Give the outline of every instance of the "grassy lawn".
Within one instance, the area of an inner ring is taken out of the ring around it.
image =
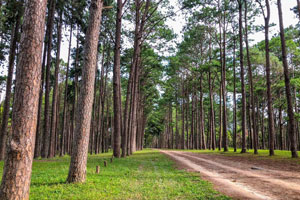
[[[197,173],[190,173],[175,169],[173,162],[157,151],[149,150],[135,153],[134,155],[125,159],[116,159],[110,164],[111,153],[94,156],[89,156],[87,174],[87,181],[83,184],[64,184],[67,177],[70,157],[57,158],[50,160],[38,160],[34,162],[33,169],[31,186],[30,199],[98,199],[118,199],[123,200],[130,199],[134,200],[145,199],[151,199],[155,200],[164,199],[180,199],[184,200],[195,199],[230,199],[221,195],[212,189],[212,185],[209,183],[200,179]],[[101,165],[101,170],[100,174],[95,173],[96,165]],[[103,164],[106,159],[108,167],[104,168]],[[2,173],[3,162],[0,163]]]
[[[215,151],[211,150],[184,150],[184,151],[197,153],[214,154],[218,154],[228,156],[235,156],[248,157],[260,159],[284,159],[293,160],[298,163],[300,164],[300,158],[294,159],[295,158],[291,158],[291,153],[292,152],[288,151],[275,150],[275,156],[269,156],[269,150],[258,150],[258,154],[256,155],[254,154],[254,150],[248,150],[247,153],[243,154],[239,153],[241,152],[241,149],[237,149],[237,152],[234,152],[234,149],[230,147],[228,152],[219,151],[217,148]],[[300,156],[300,152],[298,152],[299,157]]]

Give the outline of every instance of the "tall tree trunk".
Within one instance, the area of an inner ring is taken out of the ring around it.
[[[29,199],[29,191],[34,151],[36,129],[39,93],[41,78],[41,68],[42,46],[44,34],[46,7],[47,1],[35,0],[26,1],[25,9],[20,46],[19,61],[17,66],[15,96],[14,97],[12,123],[12,136],[7,144],[7,148],[5,157],[5,161],[0,191],[0,199]]]
[[[64,99],[63,114],[62,126],[61,133],[60,143],[61,147],[60,156],[63,156],[65,152],[64,150],[64,146],[65,140],[64,140],[66,133],[66,125],[67,119],[66,121],[67,111],[67,104],[68,86],[68,82],[69,70],[70,62],[71,50],[72,42],[73,28],[72,24],[71,24],[69,40],[68,55],[67,67],[66,71],[65,80]],[[76,52],[75,65],[75,69],[76,69],[78,61],[78,43],[79,41],[77,36],[77,45]]]
[[[123,6],[122,4],[122,0],[118,0],[117,3],[117,10],[116,25],[115,46],[114,60],[113,79],[113,91],[114,113],[114,142],[113,151],[114,157],[115,157],[119,158],[120,156],[121,138],[122,126],[122,113],[121,115],[122,109],[121,95],[120,68],[120,62],[121,38],[122,16],[122,10]],[[125,154],[125,146],[123,143],[122,148],[122,150]],[[125,137],[124,134],[122,138],[124,142]]]
[[[94,90],[94,86],[96,67],[97,53],[97,49],[99,38],[101,19],[103,4],[103,0],[92,0],[90,8],[90,12],[89,23],[86,35],[86,39],[84,49],[84,63],[82,71],[82,80],[79,97],[78,104],[76,108],[75,115],[76,126],[75,127],[75,135],[72,152],[71,160],[67,182],[71,183],[76,182],[85,182],[86,176],[86,169],[88,149],[90,128],[91,116],[93,102]]]
[[[289,133],[291,145],[291,153],[293,158],[297,158],[298,157],[296,139],[295,123],[293,106],[292,99],[290,81],[288,65],[286,47],[285,35],[284,30],[283,20],[282,11],[281,0],[277,0],[278,11],[279,15],[280,33],[281,42],[282,54],[284,73],[285,81],[285,85],[287,102],[288,110],[287,109],[289,120]]]
[[[178,92],[179,88],[177,86],[176,95],[176,109],[175,114],[176,112],[176,118],[175,116],[176,120],[175,129],[176,127],[175,134],[175,139],[176,149],[179,149],[180,146],[179,139],[180,138],[179,133],[178,120],[179,122],[178,115]]]
[[[237,108],[236,101],[236,39],[234,35],[234,39],[233,56],[233,71],[234,75],[233,86],[234,91],[233,92],[233,144],[234,152],[238,151],[237,150],[237,119],[236,112]]]
[[[280,145],[280,150],[284,150],[283,143],[283,131],[282,116],[282,105],[280,105],[279,110],[279,133],[280,141],[279,139]],[[279,94],[279,99],[281,99],[281,97]]]
[[[220,125],[219,129],[218,148],[220,152],[222,148],[222,137],[224,129],[223,126],[224,125],[223,120],[224,115],[223,114],[223,109],[222,102],[223,98],[222,97],[223,92],[222,79],[224,78],[221,78],[219,94],[219,127]],[[213,149],[214,151],[214,146]]]
[[[104,52],[105,46],[105,41],[104,39],[103,44],[102,58],[101,65],[101,69],[99,81],[99,97],[98,114],[99,115],[98,118],[97,135],[95,143],[95,154],[97,154],[100,152],[101,146],[101,141],[102,135],[101,137],[102,127],[103,114],[103,110],[104,104],[103,106],[104,100],[104,80],[104,72],[105,54],[105,50]]]
[[[195,137],[194,128],[195,124],[194,123],[195,107],[195,91],[194,93],[195,89],[194,84],[193,82],[192,93],[192,100],[191,105],[192,103],[191,112],[191,149],[194,149],[195,147]]]
[[[248,71],[249,80],[250,88],[250,105],[251,113],[250,111],[252,124],[252,130],[254,143],[254,154],[258,154],[256,141],[257,136],[256,129],[256,123],[255,114],[256,112],[255,107],[256,109],[254,98],[254,90],[252,74],[252,66],[250,58],[249,44],[248,39],[248,15],[247,17],[248,9],[248,4],[247,0],[245,0],[245,38],[247,55]]]
[[[105,74],[102,91],[102,95],[101,102],[102,100],[101,106],[102,104],[101,113],[101,130],[100,134],[101,140],[101,152],[104,153],[105,151],[105,119],[105,105],[106,99],[108,99],[109,98],[107,94],[108,94],[107,84],[109,83],[107,82],[108,74],[109,63],[110,55],[110,46],[108,46],[107,51],[107,64]]]
[[[141,6],[139,0],[135,0],[136,10],[136,19],[135,30],[134,49],[133,58],[131,66],[129,80],[128,79],[126,98],[124,113],[124,117],[122,129],[123,133],[122,135],[127,138],[125,139],[124,140],[124,145],[126,146],[127,150],[126,154],[125,156],[125,152],[121,154],[123,158],[127,155],[130,155],[131,148],[129,148],[129,147],[131,143],[130,137],[131,131],[130,132],[131,127],[130,122],[131,113],[132,109],[130,105],[133,98],[133,88],[136,68],[137,58],[138,52],[137,52],[139,44],[138,36],[140,24],[140,10]]]
[[[4,160],[6,142],[7,140],[7,135],[8,129],[7,131],[9,116],[10,111],[11,93],[13,76],[15,59],[16,55],[16,51],[18,38],[18,34],[23,13],[21,13],[22,8],[19,8],[19,11],[16,18],[16,23],[12,26],[12,30],[10,48],[8,64],[8,72],[6,84],[6,94],[3,108],[2,119],[1,129],[0,136],[0,160]]]
[[[135,71],[135,76],[133,86],[133,98],[131,104],[132,108],[132,112],[131,119],[132,119],[131,124],[132,128],[131,133],[131,153],[134,153],[136,150],[136,144],[137,126],[137,117],[138,101],[138,94],[139,76],[140,78],[139,74],[140,68],[139,70],[140,62],[140,53],[139,51],[137,65],[135,68],[136,72]]]
[[[227,152],[228,150],[228,145],[227,138],[228,140],[227,131],[227,107],[226,103],[227,99],[226,94],[226,30],[225,25],[226,27],[226,11],[224,11],[223,31],[223,51],[222,58],[223,56],[222,75],[223,73],[222,80],[222,92],[223,110],[223,146],[224,152]]]
[[[182,78],[182,82],[181,80],[182,88],[182,111],[181,115],[182,119],[182,124],[181,131],[182,129],[181,144],[181,149],[185,149],[185,127],[184,129],[185,125],[184,127],[185,123],[185,111],[184,107],[185,109],[184,103],[185,105],[184,95],[185,97],[185,90],[183,76]]]
[[[246,112],[246,96],[245,89],[244,70],[244,64],[243,45],[243,34],[242,27],[243,29],[242,14],[242,0],[236,0],[238,1],[239,9],[239,33],[240,51],[240,67],[241,73],[240,71],[241,81],[242,99],[242,148],[241,153],[246,153]]]
[[[200,135],[202,142],[201,147],[202,145],[202,149],[206,149],[205,133],[204,131],[205,127],[203,126],[205,126],[204,121],[204,114],[203,97],[203,90],[202,83],[203,79],[202,81],[202,76],[200,76],[200,84],[199,88],[200,92],[200,109],[199,107],[200,111]],[[213,131],[212,130],[211,134],[214,134],[214,128]],[[211,108],[210,107],[212,113],[213,111],[211,106]]]
[[[62,39],[62,10],[60,14],[60,19],[58,27],[58,31],[57,50],[56,60],[55,69],[55,82],[53,91],[52,102],[52,112],[50,132],[51,134],[50,138],[49,153],[49,157],[51,158],[55,156],[55,140],[57,113],[57,109],[58,89],[58,80],[60,60],[61,43]]]
[[[185,126],[186,130],[187,138],[186,143],[187,149],[190,149],[190,145],[189,144],[190,140],[189,135],[189,111],[190,107],[189,104],[190,106],[189,99],[189,91],[187,86],[186,91],[186,105],[185,103],[186,109],[185,108],[186,114],[186,128]],[[189,85],[188,82],[187,85]]]
[[[44,131],[43,138],[43,142],[42,157],[46,159],[49,155],[50,137],[50,90],[51,90],[50,86],[51,66],[51,62],[52,40],[53,32],[54,18],[55,10],[56,0],[51,0],[49,10],[47,26],[48,32],[47,41],[48,39],[47,45],[48,43],[47,56],[46,74],[45,91],[45,96],[44,117],[44,128],[43,133]]]
[[[262,149],[265,149],[265,132],[264,117],[264,110],[265,108],[263,104],[262,108],[261,119],[261,126],[262,140]]]
[[[47,43],[45,40],[44,47],[43,58],[42,62],[41,81],[40,91],[39,96],[38,115],[37,121],[36,138],[35,149],[34,158],[37,158],[41,156],[42,141],[41,122],[42,110],[43,98],[44,80],[45,70],[45,66],[47,50]],[[48,30],[46,30],[46,36],[49,35],[47,34]]]

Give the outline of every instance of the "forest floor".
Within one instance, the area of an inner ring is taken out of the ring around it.
[[[73,199],[84,200],[97,200],[101,199],[110,200],[202,200],[220,200],[231,199],[213,189],[213,185],[207,181],[202,180],[197,173],[190,173],[183,170],[176,169],[175,163],[157,150],[145,150],[136,153],[130,157],[118,159],[114,159],[112,163],[110,161],[113,153],[107,153],[99,155],[89,155],[88,159],[87,174],[87,181],[82,184],[66,184],[66,180],[68,172],[70,159],[69,156],[35,160],[33,166],[32,178],[30,192],[30,200],[60,199],[67,200]],[[101,166],[100,174],[96,174],[96,165]],[[0,162],[0,172],[2,175],[3,162]],[[104,167],[104,161],[107,161],[107,167]]]
[[[277,156],[271,157],[267,156],[267,151],[260,151],[260,155],[254,155],[250,153],[244,154],[230,152],[226,153],[215,151],[170,151],[162,150],[161,152],[167,155],[176,162],[179,169],[185,169],[190,172],[198,172],[202,178],[213,183],[215,189],[222,193],[235,199],[290,199],[288,200],[299,199],[300,195],[300,159],[293,159],[289,158],[289,152],[284,152],[276,151]]]

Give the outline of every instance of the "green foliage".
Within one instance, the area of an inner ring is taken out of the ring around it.
[[[87,181],[83,184],[66,184],[65,182],[68,172],[70,158],[68,157],[49,159],[51,160],[38,160],[34,161],[30,193],[30,199],[34,200],[47,199],[98,199],[124,199],[150,199],[154,200],[171,199],[183,200],[188,199],[201,199],[205,200],[212,199],[230,199],[222,195],[212,189],[212,185],[205,181],[201,180],[198,174],[176,170],[173,162],[157,151],[145,150],[137,153],[132,156],[124,159],[115,159],[110,164],[111,153],[106,154],[89,156],[87,170]],[[100,174],[96,174],[95,171],[97,165],[101,166]],[[102,166],[105,159],[108,163],[108,167]],[[3,163],[1,161],[1,171]]]

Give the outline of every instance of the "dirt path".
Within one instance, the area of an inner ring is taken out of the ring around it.
[[[175,161],[181,169],[185,169],[192,171],[200,172],[202,178],[213,183],[215,189],[235,199],[272,199],[287,200],[300,199],[300,169],[299,165],[294,165],[280,162],[275,168],[273,164],[259,160],[250,162],[247,158],[233,157],[226,157],[221,155],[207,154],[200,154],[176,151],[160,151],[167,155]]]

